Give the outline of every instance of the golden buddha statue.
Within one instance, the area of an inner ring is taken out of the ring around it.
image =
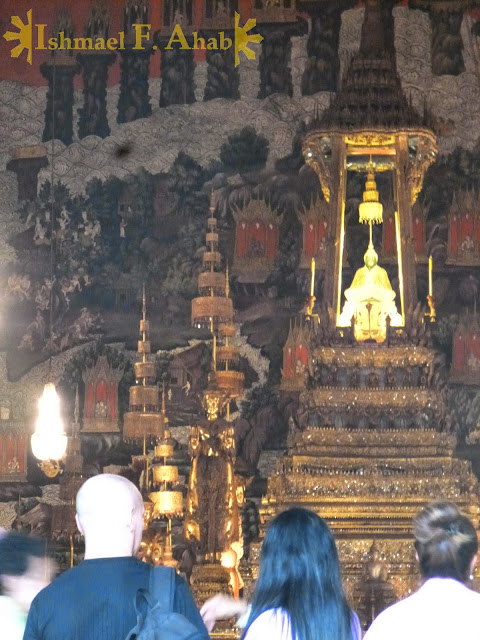
[[[221,416],[227,399],[223,391],[216,386],[214,376],[210,376],[209,387],[204,391],[203,406],[207,417],[198,425],[191,428],[190,449],[192,457],[192,467],[189,482],[185,523],[185,536],[187,540],[196,539],[199,545],[199,553],[210,562],[219,561],[222,553],[231,548],[233,543],[238,542],[241,536],[236,480],[234,471],[235,463],[235,440],[233,426]]]
[[[365,266],[357,270],[350,288],[345,291],[346,300],[337,324],[342,327],[350,326],[354,317],[354,333],[356,341],[374,340],[378,343],[384,342],[386,335],[386,320],[389,315],[391,326],[398,327],[403,326],[402,316],[398,313],[395,303],[395,293],[392,288],[386,270],[378,266],[378,256],[371,241],[364,256]]]
[[[372,581],[380,581],[384,582],[387,581],[388,573],[388,567],[384,561],[382,561],[380,552],[374,540],[371,546],[368,555],[368,559],[364,566],[364,570],[363,573],[364,579]]]
[[[353,597],[356,610],[360,618],[362,627],[365,631],[380,612],[395,602],[396,598],[393,586],[388,580],[388,574],[389,568],[386,563],[382,560],[380,552],[374,541],[368,553],[367,561],[364,565],[362,578],[355,586]]]

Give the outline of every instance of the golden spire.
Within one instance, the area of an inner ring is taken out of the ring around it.
[[[137,354],[137,361],[134,366],[137,384],[130,386],[129,401],[129,409],[124,415],[124,440],[143,441],[145,453],[147,441],[155,441],[163,436],[164,430],[164,416],[161,411],[161,400],[158,386],[155,382],[156,376],[155,363],[151,356],[150,325],[146,315],[147,309],[145,284],[142,286],[142,318],[139,324],[139,336]]]
[[[383,222],[383,207],[378,198],[378,191],[376,186],[375,177],[374,166],[372,162],[370,162],[367,171],[367,178],[365,188],[363,195],[363,201],[359,206],[359,223],[379,224]]]
[[[192,325],[198,327],[211,328],[212,320],[215,331],[220,324],[230,322],[233,317],[233,308],[231,298],[225,296],[225,275],[221,267],[222,257],[219,251],[219,236],[213,196],[213,191],[210,199],[209,216],[207,220],[206,245],[206,250],[203,254],[203,269],[198,278],[199,295],[192,300],[191,315]]]

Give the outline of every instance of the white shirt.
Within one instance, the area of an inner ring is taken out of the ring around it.
[[[277,608],[266,611],[256,618],[248,630],[245,636],[245,640],[293,640],[290,621],[287,613],[281,609]]]
[[[297,640],[293,637],[289,615],[287,612],[280,608],[267,610],[257,617],[251,625],[246,634],[244,640]],[[359,621],[357,615],[353,612],[352,625],[352,640],[360,640],[362,635]]]
[[[364,640],[480,640],[480,594],[476,593],[460,582],[449,578],[431,578],[425,582],[416,593],[393,605],[381,613],[374,621],[364,637]]]
[[[0,596],[0,638],[7,640],[22,640],[25,628],[27,618],[27,614],[16,604],[14,600],[6,596]]]

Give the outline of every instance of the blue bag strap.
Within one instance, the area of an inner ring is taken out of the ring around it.
[[[173,611],[175,588],[175,572],[171,567],[158,566],[150,568],[149,588],[149,592],[153,600],[161,606],[167,614]]]

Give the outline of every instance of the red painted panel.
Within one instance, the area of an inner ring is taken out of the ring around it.
[[[305,223],[304,232],[305,243],[304,248],[305,256],[308,258],[314,257],[315,253],[315,223],[312,221],[308,221]]]
[[[450,240],[450,245],[449,250],[451,254],[457,254],[459,246],[458,239],[459,233],[459,221],[456,215],[449,218],[450,232],[449,238]]]
[[[464,334],[460,332],[456,332],[454,336],[453,343],[453,351],[452,362],[454,371],[458,372],[462,372],[464,368],[466,359],[466,342]]]
[[[85,418],[92,418],[94,414],[94,387],[93,383],[89,383],[88,386],[87,395],[86,414]]]
[[[275,258],[277,253],[277,233],[278,229],[276,225],[268,224],[266,228],[266,256],[269,258]]]
[[[265,256],[265,224],[261,222],[253,222],[248,225],[247,242],[248,249],[247,250],[247,255],[254,257],[261,257]]]
[[[4,471],[4,466],[3,462],[4,454],[4,440],[2,435],[0,435],[0,473]]]
[[[460,249],[462,250],[472,248],[474,237],[474,219],[471,213],[466,213],[461,217],[460,230]]]
[[[110,411],[110,415],[111,419],[115,419],[116,415],[115,408],[115,385],[112,381],[109,386],[109,391]]]
[[[245,222],[241,222],[236,225],[236,253],[237,257],[241,258],[245,257],[246,253],[247,243],[247,226]]]
[[[413,229],[415,252],[418,253],[422,253],[424,250],[424,223],[423,219],[417,216],[413,222]]]
[[[327,222],[325,219],[321,219],[317,225],[317,247],[316,251],[317,255],[321,255],[325,249],[326,236],[327,232]]]
[[[395,220],[394,216],[390,216],[384,223],[384,246],[383,250],[386,255],[394,254],[396,250],[396,239]]]
[[[101,380],[97,383],[96,392],[96,403],[102,402],[106,404],[107,402],[107,389],[105,380]]]
[[[480,362],[480,335],[474,332],[475,333],[470,334],[468,342],[466,346],[466,353],[473,357]]]
[[[17,457],[19,465],[19,471],[23,473],[25,470],[25,437],[22,435],[20,435],[17,442]]]
[[[15,441],[12,434],[10,432],[6,438],[6,444],[5,467],[8,471],[9,465],[13,460],[15,456]]]
[[[296,364],[299,360],[303,365],[307,366],[307,349],[305,345],[301,344],[296,346],[295,355],[295,362]]]

